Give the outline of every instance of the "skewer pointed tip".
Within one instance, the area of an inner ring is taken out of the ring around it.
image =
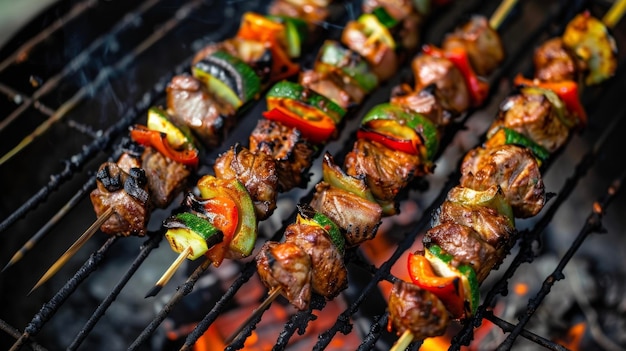
[[[270,291],[267,297],[251,314],[225,341],[226,346],[227,345],[233,342],[250,322],[257,318],[268,308],[272,301],[273,301],[279,296],[283,289],[279,287],[271,290]]]
[[[191,254],[193,250],[191,246],[188,246],[185,250],[181,251],[176,259],[168,268],[147,294],[146,293],[145,298],[156,296],[160,291],[164,287],[187,257]]]

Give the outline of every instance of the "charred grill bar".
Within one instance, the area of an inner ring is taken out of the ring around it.
[[[155,84],[145,89],[146,93],[135,98],[134,103],[122,102],[130,106],[119,121],[101,121],[93,127],[85,122],[73,119],[67,123],[71,131],[86,130],[89,138],[84,138],[80,152],[73,154],[71,150],[59,159],[67,159],[62,171],[50,171],[50,181],[32,182],[42,184],[41,190],[33,193],[38,187],[25,188],[24,201],[18,201],[19,206],[4,204],[0,230],[5,238],[12,236],[12,241],[2,245],[14,249],[22,242],[21,230],[25,225],[20,222],[21,218],[42,217],[36,221],[39,228],[56,209],[42,210],[44,203],[55,196],[57,190],[68,195],[76,192],[74,203],[78,205],[81,197],[93,186],[93,178],[88,176],[86,181],[81,180],[81,169],[98,164],[98,159],[109,158],[106,154],[119,136],[151,106],[161,98],[166,84],[174,74],[187,70],[190,60],[186,58],[168,67]],[[168,41],[179,40],[168,36],[187,21],[199,20],[191,9],[208,13],[222,5],[213,3],[189,2],[187,12],[182,12],[168,20],[163,13],[170,6],[180,7],[179,2],[160,2],[148,1],[142,5],[142,9],[134,11],[101,40],[79,55],[80,60],[73,61],[49,82],[54,81],[43,90],[36,90],[17,107],[9,106],[15,118],[25,118],[33,109],[45,112],[55,110],[56,102],[50,96],[55,87],[63,93],[70,89],[62,83],[73,78],[77,71],[76,64],[86,64],[89,58],[113,40],[125,41],[120,37],[128,34],[125,30],[133,24],[148,20],[151,8],[166,19],[156,21],[164,24],[157,34],[143,36],[149,39],[138,40],[135,46],[126,49],[132,54],[123,55],[119,60],[107,63],[103,73],[94,75],[87,82],[86,87],[74,88],[74,93],[59,94],[64,104],[56,108],[69,118],[75,118],[72,112],[88,99],[99,95],[94,93],[117,74],[123,74],[153,45]],[[531,312],[518,324],[514,325],[494,315],[490,309],[495,299],[506,287],[507,281],[522,263],[533,259],[530,248],[551,221],[553,216],[574,189],[577,181],[591,168],[609,134],[607,131],[607,137],[601,137],[599,142],[583,160],[573,176],[550,202],[550,207],[528,235],[523,235],[522,248],[500,283],[490,290],[476,315],[453,340],[453,347],[457,349],[473,339],[473,326],[479,325],[484,318],[491,321],[511,336],[501,347],[507,350],[518,335],[549,349],[560,350],[564,347],[548,339],[533,333],[525,328],[527,320],[532,316]],[[347,259],[354,269],[365,272],[372,277],[363,290],[353,296],[347,309],[342,312],[334,326],[321,335],[315,349],[327,349],[336,334],[354,332],[354,322],[368,297],[376,292],[378,281],[394,282],[397,278],[389,272],[403,252],[407,251],[417,236],[424,231],[430,220],[430,214],[443,200],[447,191],[458,181],[458,174],[452,174],[437,197],[423,214],[419,222],[412,224],[412,229],[400,243],[392,256],[380,267],[373,266],[363,257],[357,253],[349,253]],[[106,264],[107,254],[117,241],[117,236],[102,242],[102,246],[93,252],[84,264],[47,303],[45,303],[23,331],[37,340],[37,336],[46,323],[50,321],[66,300],[72,297],[81,283],[102,264]],[[546,16],[542,24],[523,41],[511,47],[505,64],[492,79],[492,92],[497,89],[497,83],[508,74],[514,74],[514,67],[519,61],[518,57],[525,57],[539,37],[548,30],[550,23],[557,22],[563,25],[571,15],[584,5],[598,6],[601,10],[607,8],[607,3],[599,2],[577,2],[573,10],[568,2],[562,2],[558,10]],[[74,349],[78,348],[146,259],[161,242],[161,230],[152,230],[149,235],[149,239],[142,242],[142,247],[132,263],[76,336],[69,348]],[[610,187],[607,197],[598,203],[578,237],[556,271],[547,278],[545,286],[537,297],[528,307],[532,311],[541,303],[541,299],[550,291],[550,287],[562,276],[562,269],[588,235],[601,227],[600,218],[612,199],[617,195],[623,176]],[[186,346],[190,347],[227,308],[236,293],[247,284],[255,272],[254,262],[250,261],[242,266],[241,272],[233,283],[189,336]],[[148,342],[151,336],[176,305],[193,290],[198,280],[209,267],[206,261],[184,282],[160,311],[130,345],[129,349],[139,349]],[[299,329],[304,329],[315,316],[312,310],[322,310],[327,303],[318,296],[311,301],[312,311],[298,312],[289,319],[276,342],[277,348],[284,348]],[[374,316],[369,332],[364,337],[359,349],[364,350],[380,347],[377,343],[384,337],[387,315]],[[621,91],[617,83],[592,90],[595,97],[606,95],[597,102],[586,99],[592,123],[605,111],[596,105],[606,105],[617,98],[615,94],[601,94],[606,91]],[[29,96],[22,86],[13,87],[5,72],[10,71],[10,64],[0,72],[3,95],[13,99],[17,96]],[[198,40],[204,43],[224,37],[236,27],[233,23],[222,22]],[[26,150],[22,155],[16,155],[14,160],[9,160],[2,170],[3,178],[8,177],[8,171],[17,167],[25,167],[33,153]],[[470,118],[471,113],[463,117],[460,125],[453,125],[452,132],[447,131],[441,151],[451,142],[458,128]],[[245,9],[262,9],[260,5],[230,3],[225,6],[234,12],[241,12]],[[470,9],[459,9],[456,4],[454,11],[467,14],[483,6],[494,8],[494,2],[475,2]],[[0,328],[15,339],[20,338],[18,329],[3,321],[3,314]],[[344,137],[345,145],[329,145],[340,154],[345,154],[352,142]],[[22,342],[35,349],[43,348],[22,335],[15,348],[22,346]],[[448,21],[443,25],[447,31],[458,19],[458,12],[455,16],[439,15]],[[236,140],[247,133],[246,128],[238,124],[242,131],[235,131],[229,139]],[[439,42],[437,30],[425,29],[433,39],[425,39],[426,42]],[[284,224],[282,229],[273,231],[272,240],[279,240],[284,230]],[[231,347],[235,349],[243,347],[244,338],[236,339]],[[76,6],[84,11],[95,5],[93,1],[85,1],[84,7]],[[284,223],[289,223],[294,215],[295,209],[283,217]],[[387,99],[388,93],[377,93],[372,99]],[[244,330],[243,335],[250,335],[257,321]],[[623,76],[623,62],[614,81],[619,81]],[[5,119],[2,125],[12,132],[11,123]],[[93,132],[93,128],[106,128],[104,133]],[[625,114],[621,113],[608,120],[619,120]],[[4,260],[8,259],[9,250],[2,250]],[[12,304],[3,297],[0,305]],[[309,198],[312,193],[311,189],[303,198]],[[8,284],[6,278],[2,284],[4,289]],[[64,199],[51,201],[64,204]],[[72,218],[72,214],[68,209],[67,218]],[[255,115],[244,120],[256,120]],[[175,66],[174,73],[166,72]],[[143,72],[143,76],[149,76],[150,72]],[[49,106],[42,110],[36,106]],[[32,255],[42,255],[40,250]],[[199,48],[201,44],[196,43],[195,48]],[[70,2],[62,2],[67,7]],[[117,153],[112,151],[112,159]],[[23,260],[32,259],[30,255]],[[190,49],[187,56],[194,52]],[[558,28],[551,28],[557,33]],[[224,145],[231,145],[227,140]],[[29,280],[24,285],[29,287]],[[239,15],[229,14],[235,18]],[[568,8],[572,13],[566,13]],[[24,232],[26,236],[31,232]]]

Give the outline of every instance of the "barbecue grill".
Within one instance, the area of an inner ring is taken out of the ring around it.
[[[250,259],[213,269],[206,263],[190,262],[156,298],[144,299],[144,294],[175,255],[162,240],[161,222],[180,204],[180,200],[152,215],[147,238],[117,238],[96,234],[51,281],[28,296],[28,291],[48,266],[96,219],[87,196],[95,184],[94,173],[103,161],[116,158],[129,125],[142,122],[150,106],[164,104],[165,86],[173,75],[187,71],[194,53],[208,43],[234,35],[243,11],[265,12],[268,1],[150,0],[138,2],[82,0],[62,0],[47,8],[0,50],[0,133],[3,161],[0,167],[0,230],[1,234],[0,257],[3,263],[34,234],[42,235],[41,241],[19,262],[0,274],[0,344],[6,349],[97,349],[174,349],[197,342],[225,314],[241,308],[247,315],[264,295],[256,281],[254,260]],[[618,236],[626,224],[619,214],[625,199],[618,194],[625,174],[619,143],[626,109],[620,104],[625,86],[626,24],[622,23],[613,30],[620,51],[617,75],[603,85],[586,89],[583,100],[590,117],[590,125],[545,167],[546,190],[555,193],[538,217],[518,222],[522,238],[500,268],[483,285],[483,303],[474,317],[451,331],[452,350],[475,340],[478,328],[490,323],[502,332],[499,349],[510,349],[523,343],[558,351],[572,347],[553,335],[537,334],[529,326],[535,313],[562,282],[567,264],[579,256],[589,257],[599,271],[622,273],[619,255],[625,246]],[[509,58],[490,80],[493,88],[487,105],[462,116],[446,131],[435,173],[420,180],[405,195],[405,212],[416,214],[403,221],[387,219],[380,235],[394,247],[379,263],[360,250],[347,254],[351,286],[338,297],[340,312],[328,312],[330,303],[314,297],[311,311],[294,313],[285,320],[281,332],[269,336],[276,349],[286,348],[325,313],[334,313],[330,327],[314,336],[315,349],[340,349],[334,341],[346,334],[354,336],[358,350],[389,349],[397,337],[388,333],[384,286],[398,279],[396,268],[405,264],[404,257],[429,226],[431,213],[440,205],[449,189],[458,182],[458,162],[463,153],[480,142],[501,101],[510,91],[512,77],[519,71],[531,76],[530,52],[541,41],[560,33],[569,19],[584,7],[600,17],[610,6],[610,1],[532,1],[524,1],[508,18],[501,31]],[[538,279],[543,281],[521,301],[521,313],[508,320],[494,306],[507,295],[520,271],[548,253],[557,254],[559,263]],[[424,28],[423,42],[440,43],[444,34],[472,13],[492,14],[498,1],[456,1],[433,12]],[[321,176],[319,158],[313,165],[308,187],[280,195],[277,213],[260,225],[259,247],[266,239],[278,240],[295,215],[295,203],[308,200]],[[352,112],[340,137],[325,147],[339,161],[351,147],[359,119],[372,106],[388,99],[392,87],[407,78],[408,66],[372,94],[362,106]],[[239,115],[237,124],[215,150],[208,150],[198,174],[211,174],[211,161],[237,141],[245,142],[266,104],[261,100]],[[333,4],[331,19],[321,25],[321,37],[337,37],[343,23],[359,12],[360,1],[343,1]],[[164,324],[179,316],[193,326],[173,340],[164,337]],[[242,349],[261,322],[257,318],[231,343],[230,349]],[[301,62],[304,68],[313,61],[317,46],[310,49]],[[238,291],[256,296],[253,302],[243,306]],[[32,141],[17,152],[15,147],[31,137]],[[598,346],[608,349],[620,341],[611,341]]]

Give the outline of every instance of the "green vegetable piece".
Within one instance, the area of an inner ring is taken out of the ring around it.
[[[164,227],[168,228],[165,236],[173,250],[179,253],[185,250],[186,248],[191,247],[191,252],[187,258],[193,260],[204,255],[209,249],[223,240],[223,233],[217,228],[206,218],[202,218],[193,213],[183,212],[166,219],[164,223]]]
[[[300,84],[288,81],[281,81],[271,87],[266,96],[267,99],[276,98],[285,99],[289,99],[303,103],[305,105],[318,110],[330,117],[336,124],[339,124],[346,112],[344,109],[331,100],[322,95],[304,87]],[[299,111],[301,115],[304,111]]]

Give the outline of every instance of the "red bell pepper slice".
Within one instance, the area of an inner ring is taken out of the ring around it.
[[[223,241],[210,249],[205,254],[213,263],[215,265],[220,265],[228,251],[230,243],[236,231],[239,220],[239,214],[236,203],[229,196],[218,196],[213,198],[204,200],[201,202],[206,212],[205,214],[216,228],[220,229],[224,235]]]
[[[474,107],[480,106],[488,96],[489,90],[489,86],[487,82],[476,74],[469,60],[467,52],[463,47],[456,47],[445,51],[432,45],[424,45],[421,50],[428,55],[439,58],[445,58],[451,61],[459,70],[463,76],[467,87],[470,93]]]
[[[376,131],[364,128],[360,128],[357,132],[357,138],[362,139],[373,141],[377,142],[393,150],[399,151],[414,155],[418,155],[419,151],[415,144],[410,140],[403,140],[394,138],[388,135],[383,134]]]
[[[166,157],[176,162],[184,164],[189,166],[196,167],[198,166],[199,160],[198,151],[194,149],[176,150],[171,146],[167,140],[166,134],[155,130],[151,130],[142,125],[135,125],[130,132],[131,139],[140,144],[145,146],[149,146],[153,147]]]
[[[414,284],[425,290],[429,291],[438,297],[444,304],[454,318],[462,318],[465,314],[465,303],[464,298],[463,285],[459,276],[443,277],[437,276],[434,272],[428,260],[423,255],[410,253],[408,259],[408,269],[409,275]]]
[[[268,46],[272,55],[272,65],[270,77],[272,81],[279,81],[292,76],[299,72],[299,65],[291,61],[287,51],[287,47],[285,35],[285,28],[283,24],[274,21],[262,15],[251,12],[247,12],[244,16],[239,30],[236,36],[243,39],[252,40],[264,43]]]
[[[531,80],[523,77],[522,75],[518,73],[514,80],[514,84],[517,86],[525,85],[530,86],[535,86],[553,91],[564,103],[568,111],[574,115],[578,120],[581,128],[586,126],[588,120],[586,112],[579,98],[578,84],[575,81],[567,80],[557,82],[543,81],[536,79]]]
[[[331,118],[320,113],[315,119],[299,115],[281,106],[277,106],[268,111],[263,112],[263,116],[269,120],[278,122],[290,127],[298,129],[304,137],[314,143],[322,143],[332,136],[336,129],[335,125]]]

